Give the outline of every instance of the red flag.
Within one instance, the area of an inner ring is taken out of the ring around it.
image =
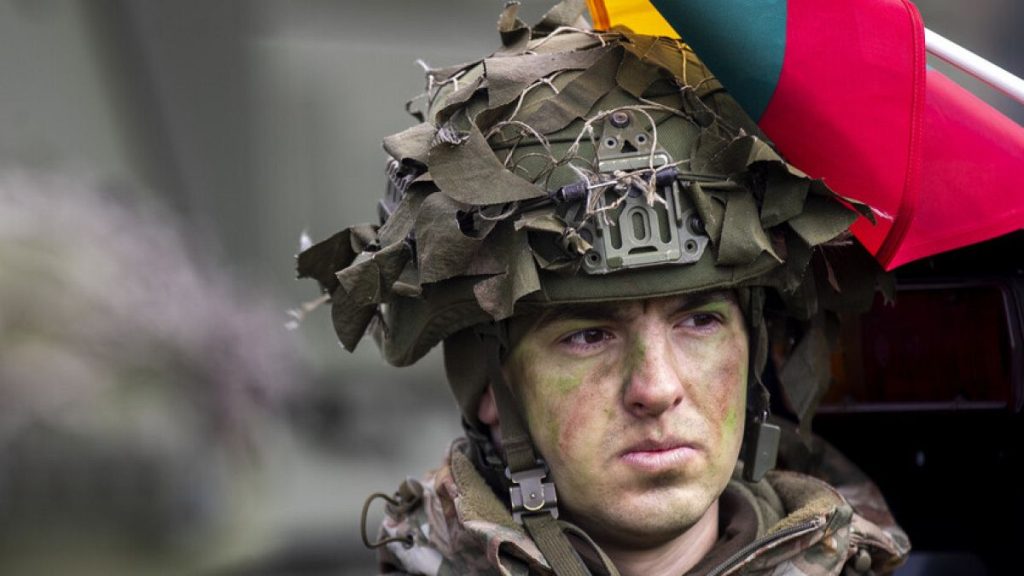
[[[858,238],[886,268],[1024,228],[1024,190],[1016,181],[1024,172],[1024,129],[935,71],[926,69],[923,24],[915,7],[908,0],[794,0],[766,3],[749,0],[645,0],[689,43],[794,165],[825,182],[840,194],[868,203],[879,212],[877,226],[862,220],[853,227]],[[604,4],[608,24],[631,24],[607,16],[627,13],[609,8],[620,2],[636,5],[638,0],[591,0],[591,5]]]
[[[913,260],[990,239],[1024,227],[1024,129],[935,70],[928,70],[927,88],[922,135],[920,190],[904,236],[887,265],[891,268]]]

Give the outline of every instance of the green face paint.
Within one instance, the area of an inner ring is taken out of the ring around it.
[[[546,386],[560,395],[565,395],[569,393],[582,383],[582,377],[578,375],[554,375],[550,380],[550,386]]]
[[[745,326],[736,301],[727,294],[689,307],[685,297],[607,303],[608,311],[595,306],[592,315],[537,324],[520,339],[510,359],[510,380],[520,393],[522,406],[533,440],[546,461],[559,491],[560,508],[567,517],[592,533],[614,538],[615,534],[604,534],[606,527],[627,528],[634,534],[655,535],[686,528],[698,520],[721,493],[736,463],[742,434],[748,351]],[[689,453],[684,449],[672,464],[636,465],[637,459],[658,460],[637,447],[669,438],[694,445]]]
[[[643,363],[646,352],[646,347],[643,341],[638,339],[629,352],[626,363],[626,376],[627,378]]]
[[[738,407],[734,404],[729,406],[727,413],[723,422],[723,436],[727,437],[731,437],[735,435],[737,431],[737,426],[739,421],[738,412]]]

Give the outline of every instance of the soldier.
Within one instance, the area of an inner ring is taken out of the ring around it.
[[[579,18],[582,1],[557,4],[534,28],[522,23],[510,3],[498,21],[503,47],[485,60],[429,72],[422,123],[384,140],[390,180],[379,223],[344,230],[298,255],[299,275],[318,279],[332,308],[337,336],[349,350],[370,330],[389,363],[408,366],[442,342],[448,380],[461,408],[467,437],[454,442],[442,467],[421,481],[406,480],[389,502],[378,541],[381,572],[392,574],[823,574],[889,572],[902,562],[910,546],[875,490],[851,468],[825,467],[850,473],[855,489],[838,490],[820,479],[790,471],[772,471],[781,430],[768,420],[769,397],[761,377],[769,358],[769,320],[787,319],[810,328],[790,353],[804,378],[792,387],[796,414],[806,423],[827,377],[826,333],[836,309],[866,304],[876,286],[877,266],[845,233],[858,213],[871,216],[866,206],[840,198],[784,161],[685,44],[676,40],[588,30]],[[783,452],[795,461],[820,445],[809,441]]]

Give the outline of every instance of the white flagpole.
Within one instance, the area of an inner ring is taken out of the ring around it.
[[[1024,80],[938,34],[925,28],[925,42],[927,51],[957,67],[969,74],[987,83],[1015,99],[1019,103],[1024,104]]]

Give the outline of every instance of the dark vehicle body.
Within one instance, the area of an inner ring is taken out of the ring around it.
[[[1020,574],[1020,555],[1024,540],[1024,487],[1020,471],[1024,468],[1024,269],[1024,232],[1017,232],[995,240],[916,262],[895,271],[897,294],[892,306],[877,300],[871,312],[844,324],[833,366],[836,379],[814,421],[813,428],[853,460],[875,480],[914,546],[911,560],[898,574]]]

